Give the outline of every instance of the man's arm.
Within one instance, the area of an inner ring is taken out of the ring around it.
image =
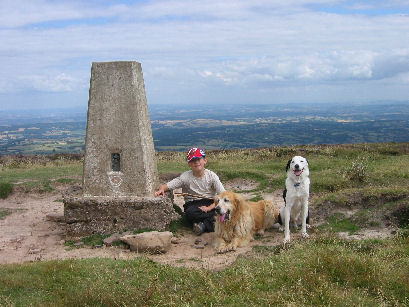
[[[208,206],[202,206],[198,208],[205,212],[208,212],[214,209],[216,205],[215,204],[214,202]]]

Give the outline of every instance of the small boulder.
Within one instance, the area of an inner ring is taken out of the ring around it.
[[[65,222],[65,218],[64,214],[52,213],[46,215],[46,219],[49,221],[56,222],[60,223]]]
[[[180,243],[180,239],[174,237],[171,239],[171,243],[174,244],[179,244]]]
[[[150,232],[146,232],[134,235],[126,235],[119,238],[124,242],[130,246],[131,251],[146,252],[154,254],[165,253],[170,250],[171,245],[171,241],[173,236],[172,232],[163,232],[154,231]]]
[[[28,252],[28,254],[39,254],[42,250],[38,248],[39,249],[30,249]]]

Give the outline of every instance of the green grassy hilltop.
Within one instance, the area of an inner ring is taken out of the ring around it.
[[[257,183],[252,191],[255,200],[263,193],[275,192],[284,188],[286,162],[294,155],[301,155],[307,158],[310,164],[311,192],[310,210],[313,221],[321,221],[316,234],[308,240],[294,241],[289,247],[277,246],[272,248],[260,245],[251,252],[239,258],[231,267],[218,272],[173,267],[155,263],[142,257],[134,260],[94,259],[39,262],[0,266],[0,306],[253,306],[409,306],[409,143],[381,143],[375,144],[291,146],[250,149],[207,151],[208,168],[216,172],[223,182],[237,178],[247,179]],[[1,197],[6,198],[17,189],[33,193],[52,193],[59,184],[67,186],[81,182],[82,155],[51,155],[47,156],[0,156],[0,179]],[[187,170],[184,152],[157,152],[158,168],[161,178]],[[393,236],[388,239],[344,240],[335,235],[336,231],[354,234],[366,229],[381,230],[386,228],[395,229]],[[0,210],[0,221],[7,215]]]

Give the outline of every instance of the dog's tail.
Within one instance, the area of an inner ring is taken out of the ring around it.
[[[268,200],[264,200],[265,216],[266,221],[267,223],[265,224],[269,224],[267,228],[271,227],[276,223],[278,223],[280,212],[276,205],[272,204],[274,203]]]

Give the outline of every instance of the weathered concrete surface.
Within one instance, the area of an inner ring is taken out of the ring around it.
[[[154,254],[165,253],[170,250],[171,246],[171,239],[173,238],[173,234],[169,231],[163,232],[153,231],[151,232],[147,232],[134,235],[126,235],[120,238],[120,239],[126,243],[130,246],[131,251],[146,252]]]
[[[154,147],[148,110],[141,64],[133,61],[93,63],[91,71],[87,123],[83,180],[84,196],[152,196],[158,185],[158,178]],[[112,155],[119,157],[119,164],[114,166]]]
[[[150,229],[160,231],[168,230],[171,222],[179,219],[180,215],[175,212],[171,199],[166,197],[133,197],[120,198],[94,197],[90,198],[80,196],[64,195],[64,213],[66,225],[66,238],[70,240],[94,234],[110,234],[130,230]]]
[[[149,229],[162,231],[168,229],[171,222],[180,218],[173,208],[173,201],[168,197],[152,197],[159,183],[151,128],[142,73],[141,64],[136,62],[118,62],[93,63],[91,71],[84,164],[83,181],[83,187],[74,187],[64,195],[64,216],[67,230],[66,237],[72,239],[95,234],[108,234],[128,230]]]

